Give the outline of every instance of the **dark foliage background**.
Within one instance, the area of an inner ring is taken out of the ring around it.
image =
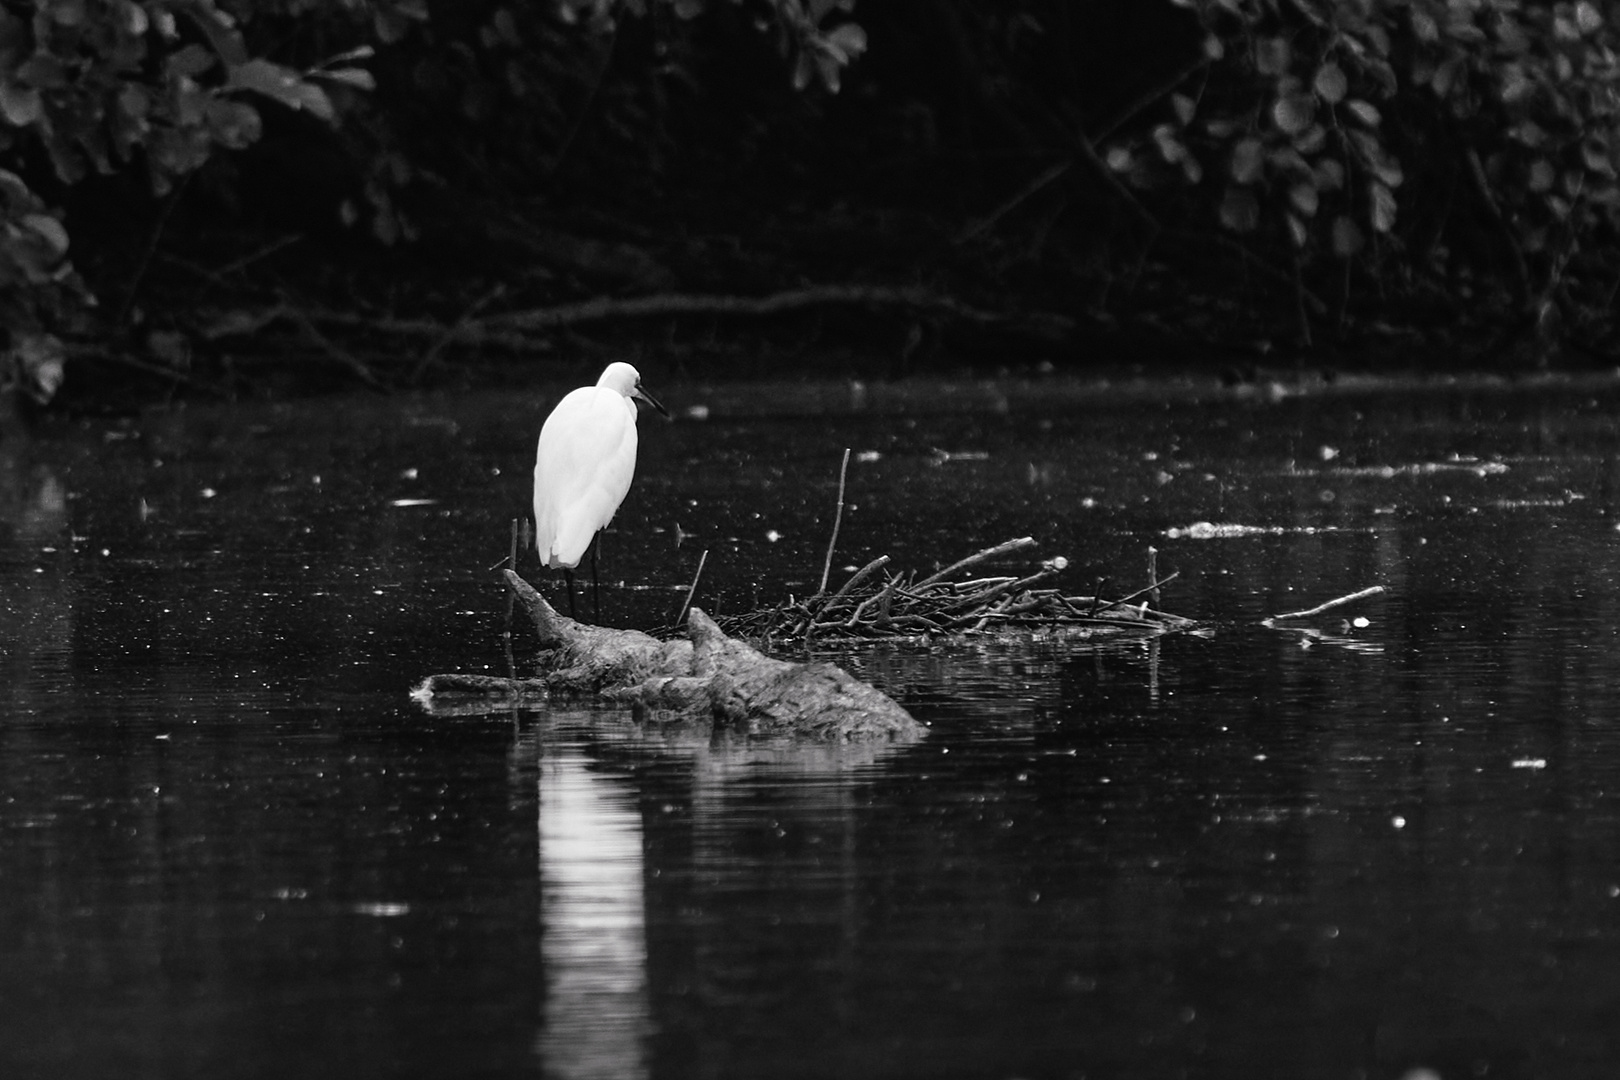
[[[1612,355],[1620,84],[1620,4],[1607,0],[1549,4],[1499,0],[1008,0],[464,0],[8,0],[0,5],[0,314],[8,337],[0,379],[37,400],[141,385],[227,394],[358,381],[383,386],[502,375],[531,357],[648,350],[679,366],[738,356],[840,356],[895,372],[919,364],[1027,357],[1072,365],[1099,355],[1247,363],[1441,354],[1477,365],[1603,360]]]

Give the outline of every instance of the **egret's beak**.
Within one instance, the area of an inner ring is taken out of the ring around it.
[[[632,390],[631,397],[645,403],[666,418],[670,417],[666,407],[641,387],[639,383]]]

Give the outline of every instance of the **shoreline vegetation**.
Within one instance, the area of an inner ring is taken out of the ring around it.
[[[1119,366],[1206,371],[1235,384],[1278,372],[1598,370],[1620,358],[1614,298],[1620,273],[1620,14],[1598,2],[1255,4],[1221,0],[1024,0],[997,6],[915,0],[556,0],[552,4],[171,0],[41,1],[29,17],[0,12],[0,393],[42,407],[102,411],[179,397],[246,398],[517,383],[549,370],[658,356],[675,376],[775,372],[899,379],[915,373]]]

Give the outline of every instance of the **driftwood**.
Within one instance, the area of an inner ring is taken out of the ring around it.
[[[1035,547],[1028,536],[986,548],[920,579],[914,574],[878,574],[890,560],[884,555],[861,567],[833,594],[827,588],[843,512],[849,453],[846,449],[839,477],[838,506],[819,587],[814,596],[726,620],[724,628],[691,603],[707,552],[683,604],[685,637],[661,639],[642,632],[586,625],[560,615],[512,568],[503,572],[513,598],[528,611],[542,645],[538,675],[524,679],[452,674],[428,676],[411,695],[441,716],[541,705],[556,695],[594,694],[630,707],[638,722],[758,735],[783,735],[816,740],[917,739],[927,730],[889,697],[828,662],[789,662],[767,656],[741,637],[768,643],[784,638],[798,646],[878,639],[950,639],[992,634],[1059,633],[1066,639],[1147,638],[1194,627],[1194,621],[1153,610],[1142,595],[1157,601],[1159,587],[1176,575],[1158,578],[1155,549],[1149,548],[1148,586],[1116,600],[1070,595],[1042,585],[1068,565],[1063,558],[1048,559],[1037,572],[1023,576],[964,577],[987,561]],[[516,521],[510,561],[517,559]]]
[[[662,641],[641,632],[586,625],[559,614],[518,574],[506,570],[506,582],[533,621],[541,643],[540,674],[530,679],[493,679],[487,676],[433,675],[416,688],[411,695],[430,709],[466,712],[467,695],[479,695],[493,709],[541,702],[555,695],[593,693],[629,707],[639,722],[711,727],[756,735],[781,735],[824,740],[888,739],[906,742],[921,737],[927,729],[890,698],[829,663],[796,663],[774,659],[726,635],[698,608],[689,609],[686,638]]]
[[[1275,615],[1263,620],[1261,625],[1269,628],[1280,622],[1312,618],[1327,612],[1363,599],[1382,594],[1386,591],[1385,586],[1372,586],[1331,600],[1308,609]]]
[[[1330,600],[1309,608],[1276,615],[1260,620],[1261,627],[1296,635],[1301,647],[1332,646],[1359,653],[1380,654],[1385,650],[1382,642],[1375,637],[1370,639],[1359,632],[1371,624],[1365,617],[1347,618],[1333,613],[1364,600],[1382,595],[1387,591],[1384,586],[1375,585]]]

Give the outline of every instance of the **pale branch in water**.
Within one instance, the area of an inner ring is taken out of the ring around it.
[[[1279,621],[1303,619],[1312,617],[1365,598],[1380,594],[1386,591],[1385,586],[1373,586],[1333,599],[1309,609],[1271,616],[1263,621],[1262,625],[1268,626]]]

